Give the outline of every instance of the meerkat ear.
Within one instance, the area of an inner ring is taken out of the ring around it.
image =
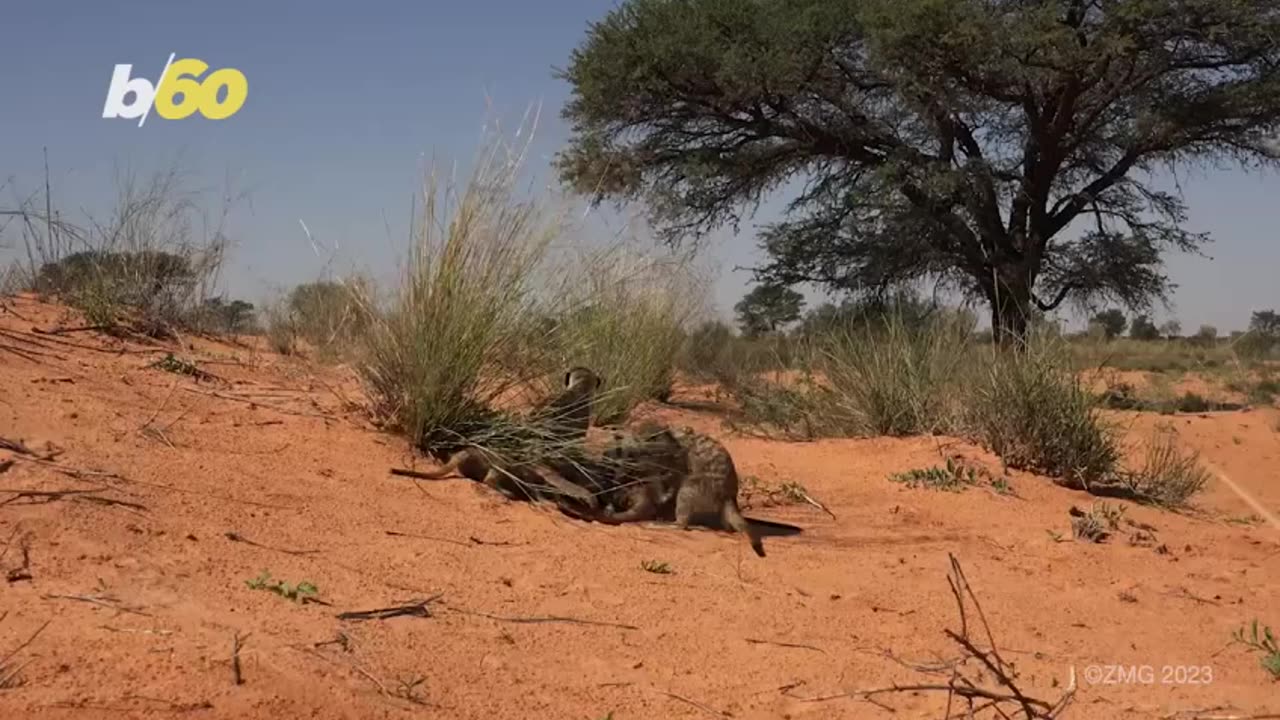
[[[564,386],[567,387],[571,384],[572,380],[572,375],[573,373],[572,370],[565,372],[564,379]]]

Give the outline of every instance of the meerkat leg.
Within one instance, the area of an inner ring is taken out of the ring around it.
[[[686,480],[676,494],[675,508],[676,524],[678,528],[686,530],[690,528],[690,524],[696,509],[695,505],[697,500],[695,486]]]
[[[578,500],[585,504],[594,511],[599,509],[599,504],[595,495],[584,487],[570,481],[551,468],[544,465],[539,465],[536,470],[537,475],[545,482],[561,494]]]

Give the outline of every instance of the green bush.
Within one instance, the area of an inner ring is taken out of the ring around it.
[[[968,386],[967,409],[969,433],[1013,467],[1037,471],[1054,478],[1059,484],[1076,489],[1089,489],[1091,485],[1111,479],[1118,468],[1120,455],[1113,427],[1102,417],[1098,399],[1087,389],[1067,361],[1066,349],[1060,341],[1034,336],[1021,351],[984,351],[980,368]]]
[[[513,370],[507,359],[527,351],[528,329],[539,308],[535,285],[561,226],[538,203],[513,201],[513,186],[520,166],[500,156],[497,144],[481,157],[468,184],[459,192],[429,179],[424,195],[426,199],[403,277],[385,311],[366,301],[366,316],[370,319],[364,351],[357,364],[377,413],[387,425],[404,431],[427,449],[493,426],[495,401],[529,380],[534,370]]]

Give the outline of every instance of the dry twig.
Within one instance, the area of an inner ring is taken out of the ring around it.
[[[944,630],[945,635],[965,651],[965,657],[957,662],[933,668],[919,668],[928,674],[949,674],[948,682],[930,683],[893,684],[883,687],[804,698],[808,702],[821,702],[839,699],[856,699],[873,702],[875,696],[908,692],[938,692],[947,694],[946,718],[953,717],[952,706],[956,698],[966,706],[960,711],[963,717],[974,718],[980,713],[988,711],[1001,718],[1021,717],[1027,720],[1053,720],[1059,718],[1076,693],[1076,680],[1073,668],[1066,691],[1056,702],[1050,702],[1028,696],[1017,686],[1017,673],[1001,656],[984,612],[957,559],[949,554],[951,569],[948,581],[960,618],[960,631]],[[965,662],[974,659],[981,667],[978,676],[989,675],[995,678],[997,688],[983,688],[965,674]],[[986,647],[979,647],[979,641],[972,638],[973,624],[984,635]],[[971,623],[970,612],[975,615],[975,623]]]
[[[290,550],[267,545],[251,540],[233,531],[224,532],[224,536],[229,540],[246,544],[259,548],[296,556],[303,556],[312,555],[320,552],[320,550]]]
[[[426,618],[432,617],[429,607],[430,603],[440,598],[442,596],[438,594],[432,597],[421,600],[413,600],[404,604],[393,606],[360,611],[350,611],[339,613],[336,617],[341,620],[352,620],[356,621],[373,620],[385,620],[393,617],[406,616]]]

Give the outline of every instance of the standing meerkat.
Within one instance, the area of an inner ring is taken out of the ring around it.
[[[753,551],[762,558],[765,554],[760,537],[742,515],[737,502],[739,479],[731,455],[720,442],[709,436],[687,427],[673,429],[646,422],[630,433],[616,433],[613,444],[604,453],[607,462],[614,464],[615,489],[610,492],[610,500],[619,500],[628,507],[622,510],[600,509],[578,516],[611,524],[633,521],[666,519],[673,514],[677,526],[685,530],[693,523],[734,530],[745,534]]]
[[[580,441],[585,438],[590,424],[592,408],[595,396],[604,382],[604,378],[589,368],[582,366],[574,366],[565,372],[564,387],[560,393],[541,404],[531,413],[534,417],[549,424],[553,438],[560,441]]]

